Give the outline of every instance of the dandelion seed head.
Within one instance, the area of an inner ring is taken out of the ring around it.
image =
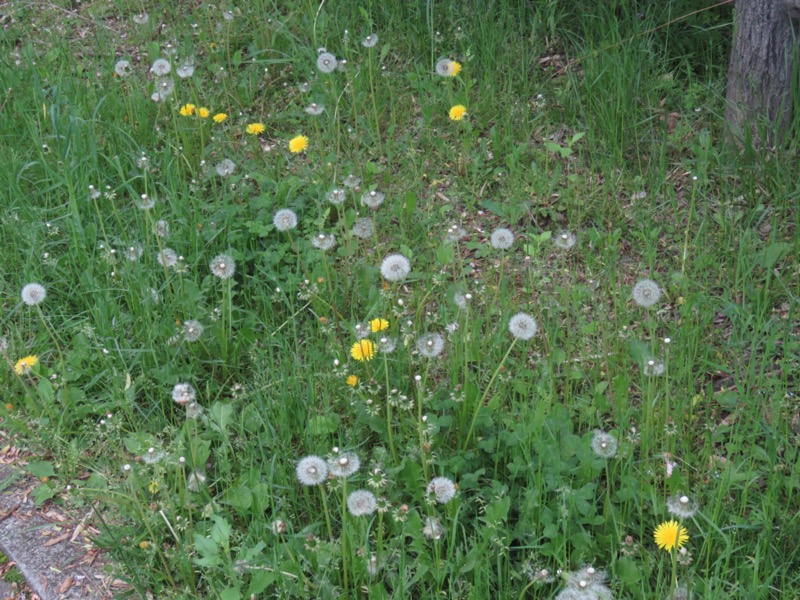
[[[170,73],[171,69],[171,65],[169,61],[163,58],[159,58],[154,61],[151,67],[150,71],[158,77],[162,77]]]
[[[298,223],[298,218],[295,212],[290,209],[280,209],[275,214],[273,218],[273,224],[278,231],[284,232],[296,228]]]
[[[133,16],[133,20],[135,24],[140,25],[144,25],[148,23],[149,21],[149,15],[146,13],[140,13]]]
[[[454,498],[457,492],[457,489],[454,483],[451,479],[444,477],[437,477],[432,479],[427,488],[428,494],[432,494],[437,502],[440,504],[446,504]]]
[[[195,71],[194,58],[190,57],[185,60],[176,70],[178,77],[183,79],[191,77]]]
[[[135,243],[123,249],[122,254],[128,261],[132,262],[136,262],[143,254],[143,248],[141,244]]]
[[[346,194],[345,189],[337,188],[332,190],[326,194],[326,198],[331,204],[338,205],[342,204],[346,199]]]
[[[212,274],[222,280],[228,279],[234,275],[235,271],[235,261],[229,254],[220,254],[213,258],[209,263],[209,267]]]
[[[323,483],[327,478],[329,469],[328,464],[325,460],[317,456],[312,455],[304,458],[299,461],[296,468],[296,475],[298,480],[302,485],[309,486],[314,486]]]
[[[344,186],[348,188],[353,189],[357,188],[361,184],[361,179],[350,173],[342,182]]]
[[[361,239],[368,239],[372,238],[375,232],[373,221],[369,218],[364,217],[356,219],[350,232],[355,236]]]
[[[29,306],[34,306],[43,302],[46,296],[46,289],[41,284],[35,283],[29,283],[22,288],[21,294],[21,298],[24,303]]]
[[[321,250],[326,251],[332,249],[336,244],[336,239],[334,234],[319,233],[312,238],[312,245],[317,248]]]
[[[336,57],[331,53],[327,52],[323,52],[318,55],[317,60],[317,68],[322,72],[326,74],[332,73],[337,67],[338,63]]]
[[[361,42],[363,47],[367,48],[371,48],[377,45],[378,41],[378,34],[370,34]]]
[[[670,514],[680,519],[689,519],[693,517],[697,514],[699,508],[697,502],[685,495],[672,495],[666,502],[667,509]]]
[[[441,334],[435,333],[430,333],[422,336],[417,340],[416,346],[420,355],[426,358],[436,358],[443,352],[445,343],[444,338]]]
[[[317,116],[322,115],[325,109],[324,105],[315,103],[311,103],[310,105],[305,108],[305,112],[313,116]]]
[[[616,454],[618,445],[615,437],[607,433],[600,430],[595,430],[594,435],[592,439],[591,446],[594,453],[602,458],[608,459],[614,457]]]
[[[411,268],[410,262],[406,257],[398,253],[394,253],[386,256],[383,260],[380,267],[380,271],[384,279],[390,282],[398,282],[403,280],[409,275]]]
[[[232,160],[228,159],[224,159],[216,165],[215,169],[218,175],[222,177],[226,177],[234,173],[236,165]]]
[[[429,539],[438,540],[442,537],[445,531],[438,518],[431,517],[427,517],[422,531],[424,536]]]
[[[660,359],[648,359],[644,365],[643,371],[646,376],[652,376],[656,377],[664,374],[666,370],[666,366],[664,361]]]
[[[361,196],[361,200],[362,204],[373,210],[377,209],[385,200],[385,194],[374,190],[369,192],[365,193]]]
[[[171,248],[165,247],[158,253],[157,258],[158,262],[162,267],[169,268],[175,267],[178,263],[178,256],[176,252]]]
[[[557,233],[553,240],[554,244],[559,248],[564,250],[568,250],[574,247],[577,241],[577,237],[572,231],[564,230]]]
[[[529,315],[521,311],[510,318],[508,328],[513,337],[524,340],[530,340],[535,336],[538,330],[538,325],[535,319]]]
[[[179,383],[174,386],[172,392],[172,397],[174,402],[182,406],[186,406],[189,403],[194,401],[196,397],[196,392],[192,385],[187,383]]]
[[[123,78],[129,76],[132,70],[131,63],[127,60],[119,60],[115,65],[114,70],[117,76]]]
[[[514,239],[514,235],[508,228],[497,228],[492,233],[490,237],[490,243],[495,249],[502,250],[507,250],[513,245]]]
[[[329,470],[332,475],[337,478],[345,478],[357,472],[361,464],[358,455],[349,452],[343,454],[339,457],[335,457],[328,462]]]
[[[632,296],[635,303],[643,307],[649,307],[657,303],[661,296],[661,289],[655,281],[648,279],[642,279],[636,283],[632,290]]]
[[[204,327],[198,320],[188,320],[183,324],[182,333],[185,341],[190,342],[195,342],[199,340],[204,331]]]
[[[438,60],[435,66],[435,73],[441,77],[455,77],[461,69],[461,65],[455,61],[445,58]]]
[[[347,507],[349,512],[355,517],[362,516],[367,516],[373,514],[377,508],[377,504],[376,499],[373,493],[367,490],[355,490],[349,494],[347,501]]]
[[[155,223],[155,232],[158,237],[164,239],[169,237],[170,231],[170,227],[168,222],[164,220],[160,220]]]
[[[378,344],[378,349],[383,353],[391,353],[396,349],[397,345],[397,340],[394,338],[384,336],[379,339]]]
[[[157,101],[163,101],[169,98],[174,91],[174,83],[171,78],[163,77],[155,80],[155,88],[153,100]]]

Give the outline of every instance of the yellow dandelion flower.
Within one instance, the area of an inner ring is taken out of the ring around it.
[[[209,109],[204,107],[201,107],[197,109],[197,115],[201,118],[208,118],[210,114],[210,110]]]
[[[180,107],[179,111],[182,116],[190,116],[194,114],[196,109],[195,104],[188,103]]]
[[[346,378],[346,382],[348,386],[355,387],[358,383],[358,377],[355,375],[350,375]]]
[[[654,532],[654,540],[658,547],[670,552],[674,548],[680,549],[689,538],[687,529],[674,520],[670,520],[659,525]]]
[[[369,322],[371,329],[372,333],[383,331],[389,328],[389,324],[388,320],[380,318],[375,318]]]
[[[159,484],[156,480],[152,480],[149,484],[147,489],[151,494],[155,494],[158,492],[159,488]]]
[[[145,550],[146,550],[149,548],[150,544],[148,541],[141,541],[139,544],[140,549]]]
[[[220,123],[224,122],[227,118],[228,115],[225,113],[218,113],[213,116],[213,121],[216,123]]]
[[[462,69],[462,65],[459,62],[455,61],[451,61],[450,65],[451,69],[451,71],[449,75],[451,77],[455,77],[459,74]]]
[[[376,353],[376,345],[370,340],[366,339],[362,339],[353,344],[350,351],[352,358],[359,361],[368,361],[373,359]]]
[[[254,123],[248,124],[246,128],[246,132],[251,135],[259,135],[265,131],[265,127],[263,123],[258,122]]]
[[[27,374],[34,366],[39,363],[38,356],[33,355],[29,355],[17,361],[14,368],[15,372],[19,375]]]
[[[466,107],[462,105],[454,105],[449,111],[449,116],[450,120],[454,121],[458,121],[462,120],[467,113]]]
[[[299,135],[289,140],[289,150],[293,153],[299,153],[307,149],[309,145],[309,138],[303,135]]]

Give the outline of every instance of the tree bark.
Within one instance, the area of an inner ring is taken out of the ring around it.
[[[751,132],[754,142],[772,144],[784,140],[792,121],[794,111],[793,100],[793,81],[796,77],[794,62],[798,47],[796,38],[798,19],[800,15],[800,0],[736,0],[735,33],[729,66],[727,90],[727,119],[732,135],[739,139]]]

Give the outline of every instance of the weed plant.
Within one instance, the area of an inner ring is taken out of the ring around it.
[[[3,442],[28,447],[36,501],[93,507],[99,545],[108,549],[131,596],[171,598],[783,598],[800,590],[798,343],[797,172],[790,152],[740,154],[724,144],[722,85],[730,9],[711,9],[666,28],[655,28],[695,9],[692,2],[371,2],[134,3],[123,0],[59,4],[11,2],[3,8],[0,185],[3,189],[0,313]]]

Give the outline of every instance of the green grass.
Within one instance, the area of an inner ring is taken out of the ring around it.
[[[617,598],[669,598],[673,562],[652,540],[670,497],[687,493],[701,509],[683,522],[691,537],[677,565],[677,580],[699,598],[787,598],[800,587],[798,429],[798,257],[795,147],[778,153],[738,152],[724,144],[724,71],[731,13],[716,9],[655,29],[697,7],[686,1],[651,4],[522,2],[260,2],[234,9],[229,21],[217,7],[148,4],[149,23],[133,23],[142,6],[120,2],[54,6],[12,2],[2,40],[0,186],[4,190],[0,285],[5,355],[3,427],[36,455],[37,501],[97,506],[98,544],[108,548],[137,596],[195,597],[551,598],[577,581],[566,576],[589,564],[608,573],[605,584]],[[357,474],[308,488],[298,482],[295,465],[305,456],[337,457],[335,448],[361,458]],[[386,318],[395,348],[363,363],[350,358],[357,323]],[[172,62],[175,94],[153,103],[152,62],[163,55]],[[347,495],[358,488],[374,490],[383,511],[355,518],[346,509]],[[380,262],[391,252],[408,257],[412,273],[399,284],[382,280]],[[640,307],[631,299],[632,286],[644,277],[657,281],[663,294],[654,307]],[[507,329],[510,317],[522,310],[539,321],[535,338],[515,341]],[[191,383],[203,414],[191,420],[170,395],[178,383]],[[437,505],[425,489],[435,475],[458,483],[456,499]],[[427,332],[445,336],[444,353],[430,360],[419,355],[415,342]],[[326,75],[315,68],[320,46],[347,61],[345,70]],[[617,455],[606,460],[591,450],[596,429],[618,440]],[[46,301],[34,308],[19,301],[21,288],[32,281],[47,287]],[[234,277],[213,277],[208,263],[222,252],[236,260]],[[340,206],[325,199],[351,173],[362,181]],[[185,102],[229,115],[223,123],[178,113]],[[298,228],[278,232],[271,219],[281,207],[297,212]],[[464,65],[457,78],[437,78],[433,66],[445,56]],[[515,234],[512,248],[498,252],[488,240],[498,226]],[[336,234],[336,248],[322,253],[311,242],[320,231]],[[375,211],[360,205],[361,193],[375,189],[387,195]],[[307,153],[291,155],[287,141],[300,133],[311,138]],[[363,216],[373,219],[375,234],[361,240],[351,229]],[[184,322],[197,319],[205,330],[195,343],[183,339]],[[26,354],[40,357],[31,373],[16,375],[13,365]],[[576,232],[577,245],[563,251],[553,241],[564,228]],[[195,56],[195,75],[179,80],[174,71],[187,56]],[[165,247],[182,257],[173,268],[156,260]],[[457,103],[468,107],[464,121],[450,122],[447,111]],[[663,376],[646,376],[649,361],[664,361]],[[113,75],[121,58],[133,65],[127,78]],[[225,158],[237,166],[224,178],[214,168]],[[303,111],[313,101],[326,107],[316,118]],[[260,137],[244,133],[256,121],[267,127]],[[380,39],[373,49],[359,43],[373,31]],[[149,211],[138,208],[143,193],[157,202]],[[452,226],[464,228],[463,238],[447,241]],[[159,220],[169,223],[169,237],[157,236]],[[468,293],[466,309],[453,296]]]

